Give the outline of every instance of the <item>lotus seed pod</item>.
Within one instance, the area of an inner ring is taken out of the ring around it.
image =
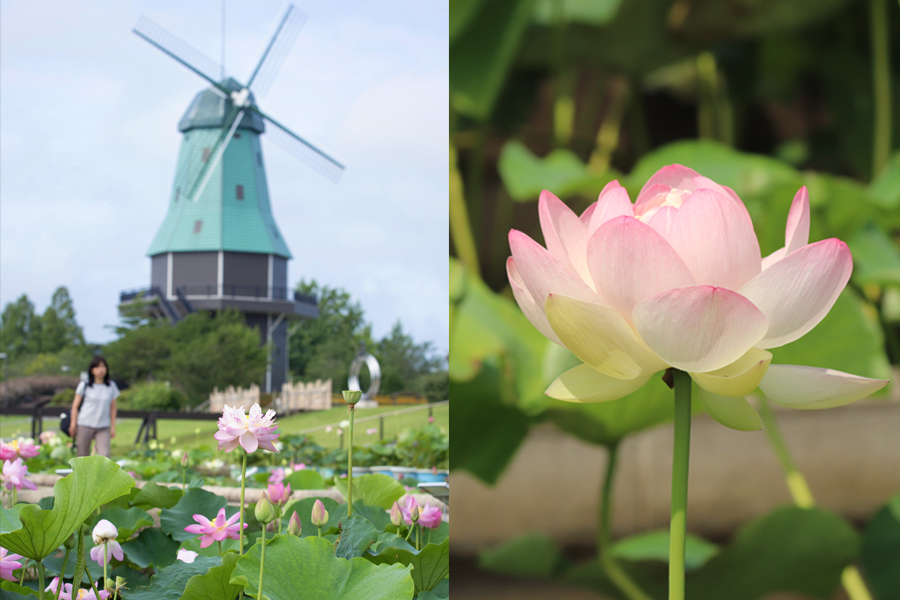
[[[360,401],[362,394],[362,392],[358,390],[343,390],[342,393],[346,403],[352,406],[356,405]]]

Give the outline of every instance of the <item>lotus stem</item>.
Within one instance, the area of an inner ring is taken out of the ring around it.
[[[613,584],[630,600],[653,600],[631,578],[621,567],[611,552],[611,528],[612,492],[618,459],[618,450],[619,442],[617,441],[607,447],[608,455],[601,495],[601,502],[598,529],[598,557],[600,565],[603,571]]]
[[[94,592],[94,594],[98,599],[100,598],[99,593],[97,589],[96,584],[86,564],[85,565],[85,572],[87,575],[91,584],[91,587]],[[76,586],[80,586],[80,582],[75,582],[73,579],[73,592],[77,594]]]
[[[45,578],[44,567],[41,561],[37,561],[37,569],[38,573],[39,585],[38,591],[40,600],[44,600],[45,596]],[[62,584],[62,577],[59,581],[60,588]]]
[[[347,498],[348,502],[348,517],[352,517],[352,470],[353,448],[353,435],[355,410],[353,405],[349,405],[350,418],[349,431],[349,441],[348,464],[348,494]]]
[[[68,557],[70,552],[70,548],[66,547],[64,558],[59,578],[57,589],[54,595],[54,600],[58,600],[63,586],[64,582],[66,567],[68,561]]]
[[[21,587],[24,583],[24,581],[27,569],[27,558],[23,563],[23,565],[21,569],[21,573],[20,577],[19,584]]]
[[[266,536],[266,528],[264,525],[261,537],[261,547],[260,570],[258,589],[258,594],[257,599],[262,600],[263,596],[262,592],[263,588],[264,562],[265,558]]]
[[[888,162],[891,148],[891,92],[889,46],[889,21],[886,0],[870,0],[870,34],[872,54],[874,110],[873,152],[873,178],[879,174]]]
[[[217,541],[218,547],[218,553],[220,557],[223,556],[222,550],[222,546],[221,541]]]
[[[104,540],[103,547],[103,586],[105,589],[108,575],[108,564],[109,560],[108,549],[108,542]],[[97,599],[99,600],[99,595]]]
[[[242,460],[241,486],[240,501],[240,515],[239,538],[239,555],[243,555],[244,543],[244,514],[245,492],[247,453],[244,449]]]
[[[11,491],[11,504],[10,508],[12,509],[17,503],[17,494],[18,488],[14,487]]]
[[[450,149],[449,202],[449,214],[451,238],[457,255],[469,273],[480,277],[480,270],[477,250],[466,204],[462,179],[458,169],[456,149],[451,142]]]
[[[674,436],[669,559],[669,600],[685,600],[685,568],[686,522],[691,420],[691,389],[692,381],[688,373],[673,368],[675,398],[674,421]]]
[[[765,431],[785,474],[785,479],[795,505],[801,508],[811,508],[815,506],[815,500],[806,480],[802,473],[796,466],[779,428],[773,412],[766,397],[762,396],[758,404],[759,412]],[[849,565],[843,570],[841,578],[843,586],[850,600],[872,600],[872,596],[865,584],[860,572],[855,565]]]

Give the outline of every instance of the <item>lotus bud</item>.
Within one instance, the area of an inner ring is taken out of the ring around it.
[[[64,547],[68,550],[74,549],[75,545],[75,539],[74,534],[68,537],[63,543]]]
[[[183,453],[181,459],[181,464],[183,468],[186,468],[188,464],[188,458],[187,453]]]
[[[358,390],[343,390],[342,393],[346,403],[351,406],[355,405],[361,400],[362,392]]]
[[[275,511],[271,503],[264,493],[260,498],[255,507],[255,515],[257,520],[262,523],[267,524],[273,521],[276,516]]]
[[[328,523],[329,515],[322,502],[317,499],[314,504],[311,514],[311,521],[314,526],[321,527]]]
[[[118,535],[117,528],[109,521],[105,519],[101,519],[94,528],[92,532],[92,537],[95,544],[101,544],[110,541],[115,541]]]
[[[420,507],[418,506],[414,506],[412,510],[410,512],[410,517],[412,521],[414,524],[418,522],[421,512]]]
[[[396,527],[400,527],[403,522],[403,516],[399,504],[395,501],[391,509],[390,514],[391,523]]]
[[[287,528],[287,534],[295,536],[300,536],[302,529],[302,525],[298,515],[297,515],[296,511],[294,511],[289,521]]]

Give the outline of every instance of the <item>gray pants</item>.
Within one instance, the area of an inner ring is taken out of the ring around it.
[[[90,456],[91,441],[96,439],[96,454],[108,457],[110,456],[110,428],[97,429],[89,427],[77,425],[76,437],[77,457]]]

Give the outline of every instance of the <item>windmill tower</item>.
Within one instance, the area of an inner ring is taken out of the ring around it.
[[[151,260],[151,287],[124,293],[120,297],[123,304],[139,299],[150,300],[149,308],[154,315],[174,322],[196,310],[237,309],[243,313],[249,326],[259,328],[262,344],[268,344],[270,354],[264,386],[267,392],[278,390],[287,378],[288,322],[291,318],[317,318],[316,299],[290,293],[288,286],[288,261],[292,256],[272,214],[260,138],[268,130],[270,139],[336,182],[345,167],[259,109],[255,97],[267,90],[306,18],[290,4],[245,86],[226,74],[222,67],[144,16],[140,19],[133,32],[207,81],[210,86],[197,94],[178,125],[183,137],[166,216],[147,253]]]

